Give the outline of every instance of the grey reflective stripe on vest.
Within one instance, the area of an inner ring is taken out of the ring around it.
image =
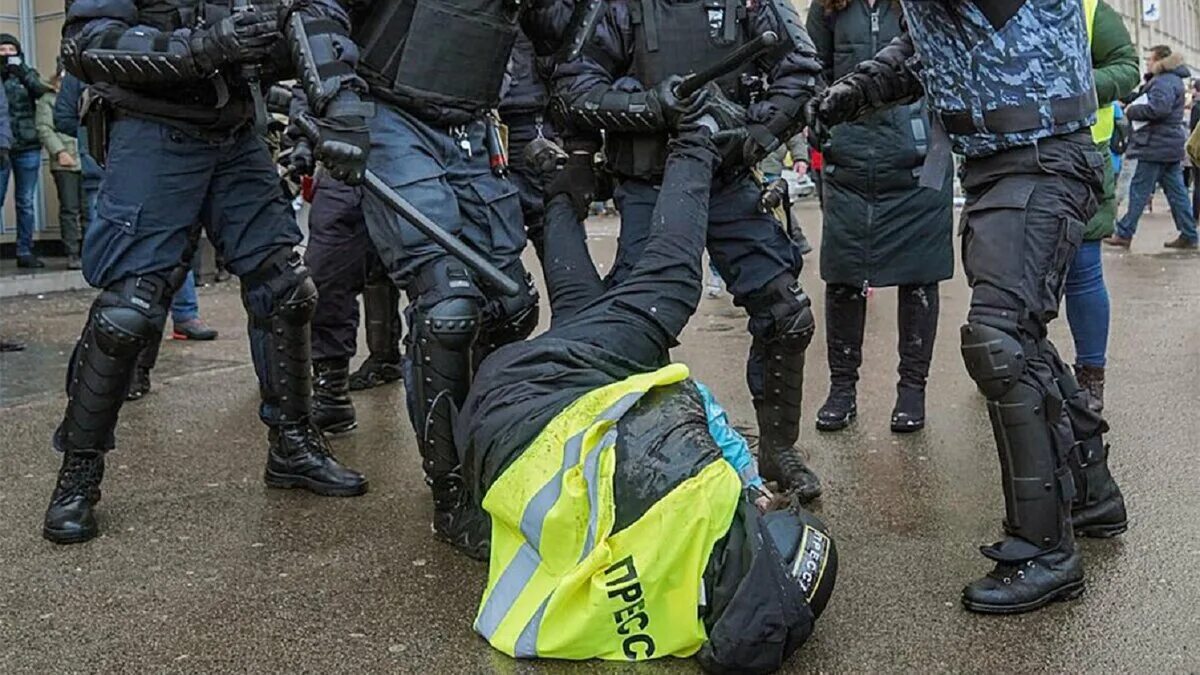
[[[582,453],[583,436],[597,423],[605,421],[616,422],[643,396],[645,392],[632,392],[624,395],[599,415],[593,422],[570,438],[565,445],[562,465],[552,478],[539,490],[526,506],[521,519],[520,529],[526,540],[501,575],[479,614],[474,627],[486,639],[491,640],[502,621],[534,575],[541,561],[538,551],[543,527],[549,511],[561,495],[563,477],[566,471],[577,464]],[[598,505],[598,488],[592,489],[598,478],[599,463],[597,459],[603,449],[616,440],[616,432],[611,428],[602,438],[597,448],[584,464],[585,476],[588,480],[589,518],[585,555],[594,547]],[[517,656],[529,658],[536,657],[536,637],[548,598],[546,598],[539,609],[523,629],[517,644]]]
[[[599,496],[599,464],[603,449],[615,445],[617,434],[615,428],[609,430],[599,442],[597,450],[591,453],[585,461],[583,472],[584,477],[587,483],[587,491],[589,503],[589,521],[585,540],[579,560],[580,562],[589,555],[595,546],[596,532],[598,524]]]

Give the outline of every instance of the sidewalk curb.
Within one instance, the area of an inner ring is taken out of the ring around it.
[[[76,270],[58,271],[11,275],[0,277],[0,298],[8,298],[56,292],[86,289],[91,287],[84,279],[81,272]]]

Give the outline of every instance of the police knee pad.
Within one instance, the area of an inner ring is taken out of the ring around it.
[[[998,328],[978,322],[969,322],[961,327],[961,351],[968,373],[988,400],[999,400],[1014,388],[1026,366],[1025,351],[1020,341],[1014,336]]]
[[[97,345],[106,355],[117,358],[133,358],[149,343],[160,335],[166,320],[167,308],[175,288],[171,273],[156,273],[126,279],[111,285],[103,291],[94,304],[91,318],[94,338]]]
[[[417,340],[430,340],[446,350],[458,352],[468,349],[474,341],[479,329],[481,311],[476,300],[468,297],[450,297],[435,304],[426,311],[416,311],[416,325],[412,329],[417,332]]]
[[[263,319],[277,316],[288,324],[301,325],[310,321],[314,313],[317,302],[317,289],[309,271],[299,254],[288,247],[271,256],[253,272],[242,277],[243,287],[243,302],[251,316]]]
[[[803,290],[798,280],[788,275],[782,275],[774,280],[757,297],[745,304],[751,313],[749,328],[752,335],[767,344],[776,346],[789,352],[802,352],[806,350],[815,332],[815,323],[810,300]]]

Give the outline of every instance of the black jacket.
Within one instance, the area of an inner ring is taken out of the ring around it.
[[[8,113],[12,136],[11,151],[18,152],[37,149],[41,147],[35,120],[37,100],[51,90],[42,82],[37,72],[23,62],[19,65],[10,65],[0,62],[0,74],[8,104]],[[20,42],[11,34],[0,34],[0,44],[14,45],[18,52],[17,56],[24,61]]]
[[[821,257],[821,275],[825,282],[857,286],[887,286],[930,283],[950,278],[953,274],[952,182],[948,177],[941,192],[919,187],[918,183],[931,131],[922,101],[870,114],[860,121],[836,126],[821,147],[824,157],[824,218]],[[827,14],[820,2],[812,2],[806,24],[825,69],[825,78],[831,82],[855,70],[855,66],[873,56],[901,33],[901,8],[891,0],[877,0],[873,10],[865,0],[852,0],[844,10]]]
[[[1126,108],[1125,113],[1135,128],[1132,141],[1127,152],[1128,158],[1168,163],[1181,162],[1185,159],[1185,145],[1188,133],[1184,123],[1185,90],[1184,79],[1191,76],[1187,68],[1182,65],[1182,55],[1176,53],[1154,64],[1152,70],[1154,77],[1144,89],[1145,103],[1133,103]],[[1146,125],[1137,128],[1142,122]]]

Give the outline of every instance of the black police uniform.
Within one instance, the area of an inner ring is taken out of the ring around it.
[[[743,104],[756,100],[747,112],[753,148],[743,162],[751,165],[797,130],[797,111],[819,86],[821,65],[793,7],[787,2],[765,1],[752,8],[722,1],[614,0],[593,27],[583,24],[590,34],[569,36],[581,54],[559,66],[554,77],[558,107],[572,127],[606,132],[608,164],[618,183],[613,196],[622,219],[617,259],[606,283],[617,284],[635,267],[649,238],[666,152],[667,137],[664,104],[656,89],[671,78],[711,65],[757,35],[770,30],[784,37],[784,49],[717,81],[726,96]],[[708,213],[708,249],[736,304],[748,310],[753,339],[746,375],[758,415],[762,475],[810,500],[820,494],[819,480],[804,465],[793,444],[798,440],[805,352],[815,328],[809,302],[797,280],[803,262],[798,248],[773,215],[760,209],[761,188],[747,170],[726,171],[713,182]]]
[[[54,439],[64,458],[42,532],[58,544],[88,540],[98,532],[92,507],[99,498],[105,453],[114,447],[114,428],[139,351],[160,339],[171,298],[186,273],[185,265],[202,225],[233,273],[241,277],[253,358],[262,397],[260,416],[269,429],[269,451],[264,480],[270,487],[303,488],[325,495],[350,496],[366,492],[366,479],[335,461],[323,436],[310,422],[311,381],[309,327],[317,293],[307,270],[292,249],[301,239],[291,208],[281,191],[275,166],[254,122],[262,85],[294,74],[288,46],[280,30],[286,10],[274,2],[235,11],[231,3],[205,3],[195,0],[94,0],[68,3],[62,53],[65,68],[89,84],[104,106],[89,113],[93,146],[107,134],[107,153],[92,153],[107,162],[95,222],[87,233],[83,263],[86,280],[101,290],[71,359],[67,382],[68,406]],[[355,52],[346,37],[346,15],[334,2],[318,0],[295,10],[312,28],[310,32],[326,69],[339,82],[336,94],[320,105],[332,115],[363,112],[355,90],[364,88],[351,74]]]
[[[312,345],[314,380],[313,418],[316,425],[324,431],[334,433],[349,431],[358,425],[350,394],[351,390],[368,388],[399,379],[401,368],[400,340],[402,333],[398,290],[383,271],[382,264],[368,234],[362,209],[362,189],[344,184],[327,176],[316,177],[309,217],[309,235],[304,257],[318,291],[318,300],[312,323]],[[369,355],[357,372],[350,374],[350,362],[356,353],[360,318],[358,297],[361,293],[366,317],[366,337]]]
[[[408,406],[435,505],[434,528],[436,536],[479,556],[486,543],[468,538],[470,527],[459,517],[466,500],[451,425],[468,389],[481,349],[525,338],[537,324],[537,293],[519,258],[526,244],[516,188],[491,167],[489,157],[499,151],[499,135],[486,114],[498,105],[505,71],[521,22],[533,40],[553,44],[554,16],[570,10],[561,0],[539,0],[526,7],[511,0],[381,0],[356,2],[353,36],[362,53],[358,71],[369,84],[378,109],[371,123],[370,170],[448,233],[463,239],[525,288],[517,297],[502,296],[477,284],[473,273],[371,194],[364,201],[368,229],[390,278],[408,294],[405,377]]]

